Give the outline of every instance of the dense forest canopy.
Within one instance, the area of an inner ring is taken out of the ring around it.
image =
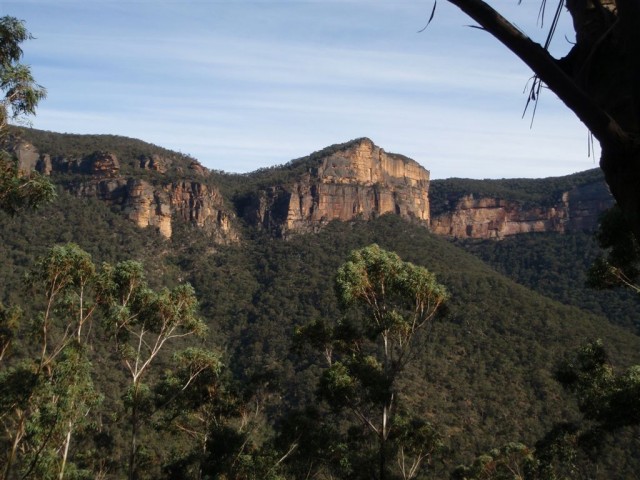
[[[564,306],[512,282],[456,246],[390,215],[373,222],[334,223],[318,234],[295,237],[286,242],[255,232],[244,243],[210,250],[207,236],[186,224],[170,242],[133,226],[98,200],[80,200],[62,192],[54,204],[19,218],[3,217],[3,303],[23,306],[26,313],[39,305],[26,303],[21,278],[54,244],[74,240],[92,254],[93,263],[142,260],[150,285],[173,287],[186,279],[193,285],[209,332],[202,346],[221,355],[224,370],[208,379],[223,396],[207,400],[218,421],[210,426],[212,456],[196,460],[189,452],[197,445],[186,437],[176,437],[158,423],[161,417],[171,419],[171,410],[155,412],[140,433],[144,449],[141,478],[157,478],[178,473],[188,479],[200,464],[205,471],[216,471],[212,465],[235,471],[236,478],[261,478],[291,447],[296,434],[284,429],[290,415],[304,415],[304,422],[319,421],[327,416],[314,417],[307,408],[328,408],[315,400],[315,389],[323,367],[320,355],[310,350],[297,350],[293,342],[295,329],[315,319],[333,321],[341,316],[333,290],[334,275],[350,251],[374,242],[417,265],[427,266],[452,293],[446,316],[421,335],[413,363],[401,383],[402,398],[438,431],[443,447],[433,451],[424,478],[442,478],[459,463],[472,461],[474,455],[512,440],[532,445],[554,422],[579,415],[570,398],[553,378],[553,370],[565,355],[588,339],[599,338],[612,347],[613,361],[621,366],[637,362],[637,336],[612,324],[620,319],[602,317],[602,307],[590,308],[600,314],[585,313],[593,298],[574,299],[573,307]],[[120,400],[126,386],[125,370],[98,323],[94,323],[93,355],[94,386],[103,398],[99,408],[103,422],[84,431],[70,450],[70,461],[90,473],[101,467],[116,479],[126,473],[119,469],[127,465],[126,423],[118,423],[129,407]],[[288,456],[277,471],[285,478],[313,465],[331,470],[342,454],[316,451],[311,438]],[[540,245],[539,258],[526,264],[533,274],[537,262],[548,277],[552,266],[562,275],[572,250],[545,249],[546,236],[525,236],[522,249]],[[233,431],[251,441],[243,467],[223,458],[220,441],[235,449],[227,436]],[[158,366],[150,380],[158,381],[158,398],[162,398],[162,370],[174,362],[171,349],[161,353]],[[361,441],[333,431],[338,445],[364,452]],[[603,469],[620,468],[613,459],[625,454],[613,448],[600,459]],[[559,297],[570,296],[574,286],[569,280],[548,286]],[[251,404],[260,406],[258,415],[242,428],[240,412]],[[89,450],[110,461],[99,468],[97,459],[81,455]],[[573,251],[575,268],[584,263],[579,247]],[[20,358],[21,346],[15,344],[13,359]],[[329,425],[313,427],[325,432]],[[634,305],[635,298],[627,298],[628,305]]]
[[[489,179],[479,180],[475,179],[453,178],[431,181],[429,195],[432,217],[445,212],[464,196],[471,195],[477,198],[495,198],[517,202],[530,206],[548,206],[560,202],[562,194],[577,186],[600,181],[604,178],[600,169],[592,169],[580,173],[559,177],[552,177],[540,179]]]

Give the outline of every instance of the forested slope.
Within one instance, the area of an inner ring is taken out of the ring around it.
[[[277,464],[281,478],[293,478],[307,459],[295,456],[277,463],[292,445],[286,434],[287,419],[310,406],[328,414],[330,410],[315,397],[322,363],[318,354],[294,348],[294,329],[318,318],[334,323],[341,316],[333,290],[334,275],[351,250],[375,243],[408,261],[429,268],[452,294],[445,316],[421,337],[402,383],[401,400],[439,428],[446,448],[432,468],[430,478],[445,478],[455,465],[493,447],[513,440],[533,444],[556,422],[578,417],[574,401],[552,377],[556,366],[568,352],[589,340],[601,338],[619,366],[640,363],[640,340],[629,328],[634,322],[627,298],[590,295],[587,291],[573,288],[595,248],[584,236],[536,235],[496,242],[458,245],[393,216],[385,216],[369,222],[332,223],[317,234],[299,235],[285,242],[245,226],[241,243],[215,247],[205,233],[185,223],[178,225],[170,241],[153,231],[138,229],[101,201],[72,197],[61,190],[56,201],[40,210],[13,217],[0,214],[0,267],[2,274],[0,297],[3,303],[21,306],[31,314],[40,302],[23,288],[22,277],[52,245],[72,241],[91,254],[96,264],[132,259],[144,262],[150,285],[157,289],[191,281],[200,302],[200,312],[209,327],[208,337],[196,343],[220,354],[224,365],[224,389],[236,398],[228,409],[224,431],[211,431],[212,441],[229,442],[229,435],[250,435],[252,474],[240,478],[259,478]],[[104,400],[94,417],[101,420],[80,438],[72,451],[72,459],[90,473],[102,468],[109,478],[123,478],[127,455],[126,439],[128,435],[125,370],[100,321],[96,321],[92,355],[94,382]],[[191,439],[162,425],[163,414],[152,413],[142,432],[145,449],[139,478],[171,478],[179,472],[186,476],[194,445]],[[632,453],[638,440],[623,436],[624,445],[602,454],[598,470],[584,464],[585,478],[629,478],[637,468]],[[189,343],[181,342],[163,352],[150,384],[161,378],[165,369],[172,367],[174,349]],[[227,465],[234,453],[213,449],[207,458],[211,465]],[[238,431],[248,410],[257,412],[250,430]],[[29,351],[26,338],[14,348],[14,359]],[[468,248],[493,266],[464,250]]]
[[[505,179],[477,179],[455,178],[432,180],[430,188],[430,194],[432,213],[434,217],[450,208],[455,201],[466,195],[472,195],[476,197],[487,197],[519,202],[525,205],[548,206],[558,201],[562,193],[578,185],[604,180],[600,169],[592,169],[582,172],[565,176],[534,179],[527,178]]]
[[[639,325],[637,312],[639,299],[631,290],[620,288],[613,290],[596,290],[586,285],[588,270],[602,251],[598,246],[593,234],[582,232],[577,232],[567,235],[541,234],[530,234],[511,237],[499,242],[487,241],[461,241],[456,244],[477,256],[500,272],[517,282],[549,297],[568,305],[574,305],[589,311],[606,316],[612,323],[626,327],[637,334]]]

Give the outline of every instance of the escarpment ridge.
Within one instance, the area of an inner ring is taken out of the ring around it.
[[[399,154],[389,153],[366,137],[329,147],[283,165],[242,175],[210,171],[193,158],[135,140],[109,136],[70,136],[27,129],[12,148],[22,170],[38,170],[78,197],[94,197],[106,202],[139,227],[153,229],[166,238],[172,237],[176,222],[186,222],[206,233],[214,244],[232,243],[241,240],[242,224],[285,238],[298,234],[316,232],[332,221],[369,220],[389,213],[430,228],[436,234],[459,238],[500,238],[530,232],[550,232],[565,233],[578,230],[594,231],[597,226],[599,215],[614,203],[600,172],[595,170],[572,176],[533,180],[430,180],[430,172],[418,162]]]

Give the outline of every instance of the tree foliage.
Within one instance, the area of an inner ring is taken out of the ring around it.
[[[26,173],[19,170],[16,159],[12,158],[7,152],[0,151],[0,210],[10,214],[14,215],[25,209],[31,209],[36,208],[46,202],[50,201],[55,196],[55,189],[52,183],[45,177],[36,172],[30,172]]]
[[[0,88],[4,93],[4,98],[0,103],[0,133],[5,134],[8,122],[27,115],[33,115],[39,101],[46,97],[46,90],[35,82],[28,66],[19,63],[23,55],[21,44],[25,41],[33,38],[26,28],[24,22],[13,17],[5,16],[0,19]]]
[[[611,364],[606,351],[601,341],[594,341],[584,346],[560,368],[557,374],[558,380],[576,396],[580,410],[585,420],[595,422],[591,428],[599,432],[612,431],[623,427],[636,425],[640,424],[640,366],[636,365],[628,368],[623,373],[617,373]]]
[[[10,16],[0,17],[0,89],[4,95],[0,102],[0,145],[3,149],[0,153],[0,209],[13,215],[25,208],[34,208],[52,199],[55,193],[53,185],[44,177],[34,172],[23,172],[19,170],[17,160],[6,151],[9,122],[19,120],[34,114],[38,103],[46,96],[46,90],[35,82],[28,66],[20,63],[23,53],[21,46],[23,42],[32,38],[22,21]]]
[[[0,372],[0,383],[3,395],[0,417],[3,423],[5,435],[2,439],[8,453],[3,465],[3,479],[13,478],[13,472],[17,469],[23,478],[64,478],[68,455],[73,433],[87,423],[87,415],[99,401],[99,396],[95,391],[90,374],[90,364],[86,353],[88,340],[87,332],[82,330],[91,320],[95,309],[91,289],[96,271],[89,255],[74,244],[53,247],[49,253],[36,264],[28,278],[29,287],[43,300],[42,309],[28,323],[27,328],[35,349],[33,356],[5,366]],[[17,327],[14,314],[7,312],[5,346],[11,340]]]
[[[606,256],[601,255],[596,258],[589,272],[588,285],[595,288],[610,288],[620,286],[628,287],[635,292],[640,294],[640,287],[636,284],[640,273],[640,247],[638,241],[630,230],[628,223],[621,210],[616,206],[602,215],[596,238],[601,248],[606,252]]]
[[[448,297],[446,289],[436,281],[435,276],[426,269],[401,260],[397,254],[385,251],[375,244],[352,252],[347,262],[338,269],[335,282],[336,292],[344,317],[333,327],[316,322],[298,330],[298,335],[306,337],[311,345],[320,347],[328,365],[320,380],[319,395],[337,412],[347,410],[356,422],[374,439],[378,467],[375,475],[370,467],[365,475],[373,475],[381,480],[387,478],[390,470],[389,459],[394,452],[398,455],[398,467],[404,478],[414,478],[428,462],[437,442],[431,425],[412,420],[406,420],[401,416],[399,383],[400,377],[408,361],[417,336],[435,317]],[[425,443],[414,442],[419,436]]]
[[[113,266],[105,265],[99,280],[99,291],[104,303],[107,330],[111,332],[117,349],[130,376],[130,385],[125,399],[130,412],[131,433],[129,461],[129,480],[138,479],[138,439],[140,425],[143,417],[150,412],[144,408],[148,400],[150,389],[143,381],[149,370],[163,349],[166,343],[192,335],[204,335],[207,327],[197,315],[197,300],[193,289],[189,284],[180,285],[171,290],[165,288],[158,293],[149,288],[145,279],[142,264],[132,261],[125,261]],[[191,373],[196,377],[207,369],[211,360],[192,351],[190,367],[196,369]],[[189,376],[185,381],[184,389],[191,383],[193,377]]]
[[[520,443],[511,443],[477,457],[471,465],[458,467],[451,473],[452,480],[497,480],[506,479],[533,480],[552,480],[570,478],[585,478],[585,472],[590,472],[595,462],[602,454],[615,433],[629,427],[635,427],[640,424],[640,367],[636,365],[621,373],[616,372],[601,341],[597,340],[586,344],[570,354],[556,371],[556,379],[568,390],[572,392],[578,404],[582,418],[556,423],[532,448]]]
[[[549,233],[539,233],[510,236],[498,242],[491,240],[457,240],[455,244],[474,254],[501,273],[518,283],[566,305],[572,305],[584,310],[607,317],[613,324],[625,327],[634,332],[638,330],[637,303],[637,295],[630,289],[604,288],[598,273],[595,278],[590,270],[599,257],[606,261],[606,256],[592,232],[574,232],[567,235],[560,235]],[[598,289],[594,290],[594,285],[598,285]]]
[[[331,340],[337,319],[345,328],[343,339],[356,332],[372,356],[375,352],[360,323],[365,307],[354,306],[342,313],[334,292],[335,274],[351,253],[374,242],[415,265],[428,265],[450,292],[447,321],[419,331],[410,359],[398,379],[397,415],[387,445],[389,471],[400,477],[401,442],[414,438],[409,432],[425,423],[425,437],[434,441],[415,478],[446,478],[455,464],[472,464],[474,455],[516,441],[540,451],[535,443],[558,421],[579,418],[579,409],[553,378],[551,369],[562,356],[585,338],[600,338],[612,346],[611,359],[622,366],[638,363],[637,337],[584,310],[561,305],[513,282],[454,244],[390,215],[371,222],[333,223],[317,234],[297,236],[285,242],[252,232],[242,244],[215,247],[199,230],[181,227],[169,243],[133,226],[98,200],[74,198],[63,192],[55,203],[17,218],[1,215],[2,300],[23,310],[19,328],[3,361],[9,367],[34,356],[27,341],[27,327],[44,305],[42,295],[20,291],[22,275],[50,251],[50,244],[76,238],[93,259],[100,274],[104,260],[113,266],[128,259],[144,260],[146,286],[156,293],[188,281],[193,283],[210,337],[202,344],[192,336],[166,344],[143,378],[147,386],[139,432],[138,469],[139,478],[195,478],[200,464],[204,476],[305,478],[310,470],[320,478],[354,478],[378,471],[376,437],[344,407],[333,410],[316,396],[318,382],[326,368],[325,346],[333,363],[339,361],[348,366],[350,354]],[[129,373],[102,321],[103,310],[98,310],[100,320],[81,330],[96,336],[88,351],[94,387],[103,400],[87,417],[90,423],[73,434],[65,478],[85,470],[91,478],[126,478],[131,431]],[[515,239],[490,244],[496,255],[506,257],[530,276],[531,285],[538,283],[564,299],[584,274],[583,237],[530,235],[516,248]],[[613,440],[592,468],[594,478],[606,479],[636,471],[633,454],[634,437],[613,434]],[[218,375],[208,369],[182,392],[180,384],[190,373],[179,352],[189,346],[203,348],[224,363]],[[294,330],[314,322],[317,346],[291,350]],[[404,463],[407,474],[420,452],[405,444]],[[207,435],[206,454],[202,454],[202,435]],[[576,438],[567,430],[557,440]],[[577,456],[576,465],[590,465],[585,459]],[[15,375],[14,381],[28,381],[26,375]],[[210,427],[200,420],[206,412]],[[432,341],[421,341],[426,332]],[[438,434],[429,438],[429,428]]]

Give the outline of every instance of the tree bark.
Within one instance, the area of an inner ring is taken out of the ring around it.
[[[139,398],[138,394],[139,390],[139,385],[135,383],[133,392],[131,420],[131,437],[129,449],[129,463],[128,480],[137,480],[137,451],[138,447],[137,443],[138,431],[138,404]]]
[[[59,474],[59,480],[63,480],[68,457],[69,448],[72,435],[73,427],[73,422],[69,421],[63,449],[62,461]]]
[[[600,165],[612,194],[623,211],[636,238],[640,240],[640,4],[637,0],[566,0],[566,6],[573,19],[577,42],[567,56],[560,60],[555,59],[540,45],[534,42],[482,0],[447,0],[459,8],[513,52],[575,113],[600,143],[602,150]]]
[[[27,417],[27,413],[24,411],[20,411],[18,424],[15,428],[15,436],[12,443],[12,446],[8,454],[4,472],[2,478],[5,480],[9,480],[11,477],[11,472],[13,464],[16,459],[18,448],[25,434],[25,426]]]

